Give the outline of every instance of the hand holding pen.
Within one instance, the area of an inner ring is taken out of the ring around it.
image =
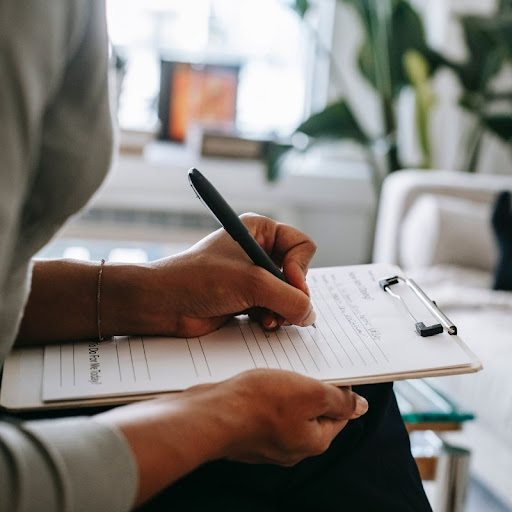
[[[247,227],[211,183],[196,169],[190,169],[189,174],[189,181],[196,194],[210,212],[224,228],[229,235],[235,240],[254,263],[282,281],[295,287],[309,295],[306,283],[304,278],[307,267],[315,249],[314,243],[298,230],[276,223],[272,224],[276,230],[280,230],[285,237],[269,237],[260,232],[256,232],[254,237]],[[268,312],[263,314],[260,320],[266,328],[272,329],[283,323],[283,318],[277,318],[272,313]],[[304,324],[313,325],[315,315],[312,308]],[[298,253],[305,250],[308,254],[306,259],[297,258]],[[285,269],[287,276],[280,270],[269,254]],[[265,247],[265,240],[275,240],[271,246]],[[297,247],[293,245],[296,237]],[[284,247],[288,250],[283,254]],[[292,244],[290,248],[285,246]],[[274,245],[278,241],[278,246]]]

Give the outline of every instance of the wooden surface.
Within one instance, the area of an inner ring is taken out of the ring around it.
[[[416,457],[415,460],[422,480],[429,481],[435,480],[438,460],[438,457]]]
[[[454,431],[461,430],[462,426],[462,423],[456,422],[424,422],[422,423],[405,423],[408,432],[418,431],[422,431],[431,430],[435,432],[439,432]]]

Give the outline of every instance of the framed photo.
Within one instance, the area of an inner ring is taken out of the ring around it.
[[[217,123],[222,126],[235,128],[236,120],[237,95],[240,66],[224,64],[197,64],[165,60],[161,60],[161,73],[159,103],[159,116],[161,123],[161,129],[160,138],[182,142],[185,140],[188,129],[191,123],[202,123],[213,124]]]

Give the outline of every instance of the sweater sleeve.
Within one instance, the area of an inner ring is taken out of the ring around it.
[[[16,333],[16,318],[21,314],[23,295],[19,289],[25,281],[12,277],[71,212],[82,204],[103,178],[110,156],[110,134],[106,64],[107,54],[104,3],[100,0],[5,0],[0,2],[0,364],[2,357],[11,347]],[[137,470],[133,455],[120,433],[89,418],[56,419],[21,423],[8,421],[0,415],[0,510],[17,512],[46,511],[107,512],[127,511],[133,506],[137,485]]]
[[[136,490],[136,466],[131,452],[121,434],[89,418],[73,418],[69,419],[37,421],[20,424],[0,422],[0,510],[27,512],[46,510],[69,512],[115,512],[128,511],[133,506]]]

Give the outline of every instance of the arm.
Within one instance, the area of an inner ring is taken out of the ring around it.
[[[184,392],[115,409],[97,416],[95,420],[118,428],[123,433],[134,454],[138,467],[139,480],[136,504],[141,503],[192,470],[209,461],[224,458],[247,463],[293,465],[307,457],[323,453],[348,421],[365,413],[368,406],[366,400],[348,389],[340,389],[294,373],[277,370],[253,370],[218,384],[198,386]]]
[[[35,260],[33,265],[31,289],[16,342],[17,345],[77,339],[89,339],[98,337],[97,314],[97,299],[99,262],[85,262],[74,260]],[[109,264],[103,275],[102,284],[102,323],[104,327],[104,334],[120,334],[126,329],[122,334],[142,333],[144,304],[140,289],[144,286],[149,286],[152,274],[150,266],[135,265]]]
[[[106,84],[107,45],[103,2],[97,0],[84,2],[75,0],[40,2],[29,0],[8,0],[0,2],[1,33],[0,39],[0,367],[12,344],[18,325],[18,319],[25,300],[25,280],[30,256],[42,246],[68,214],[77,209],[85,200],[86,192],[95,186],[105,171],[110,152],[106,143],[90,152],[90,144],[110,133]],[[45,510],[72,510],[82,512],[95,510],[126,511],[132,505],[136,488],[136,469],[131,451],[119,433],[111,428],[83,418],[30,422],[23,424],[7,422],[0,411],[0,510],[32,511]],[[64,193],[70,180],[75,183],[79,178],[79,194]]]
[[[367,410],[367,402],[347,389],[340,389],[294,373],[275,370],[254,370],[217,384],[199,386],[161,398],[118,408],[97,416],[95,421],[121,432],[132,452],[138,469],[137,504],[142,502],[179,478],[208,461],[224,458],[245,462],[292,465],[306,457],[322,453],[350,419],[358,417]],[[102,324],[108,334],[126,333],[126,325],[133,333],[170,334],[182,336],[197,336],[216,328],[235,314],[256,307],[275,312],[278,316],[266,313],[258,316],[264,324],[286,320],[301,325],[313,323],[314,317],[305,282],[305,274],[315,249],[313,242],[297,230],[257,215],[245,215],[243,220],[257,240],[283,269],[290,286],[254,264],[224,230],[218,230],[184,253],[143,266],[109,265],[104,271],[102,285]],[[81,335],[95,332],[95,296],[98,266],[73,262],[50,262],[48,268],[56,271],[49,279],[45,272],[45,263],[38,264],[35,285],[24,320],[26,328],[46,302],[53,316],[36,316],[49,328],[64,334],[64,328]],[[74,300],[72,291],[80,283],[84,291],[71,308],[74,320],[83,321],[79,330],[71,321],[63,327],[52,327],[60,315],[58,308]],[[88,309],[88,314],[79,319],[80,306]]]
[[[300,231],[258,215],[244,215],[243,220],[258,241],[283,269],[288,280],[293,286],[286,284],[252,263],[240,247],[221,228],[184,253],[144,265],[106,263],[102,275],[100,312],[103,335],[151,335],[196,336],[215,330],[235,314],[249,309],[257,317],[262,308],[275,312],[277,316],[266,313],[259,317],[266,327],[274,327],[285,320],[300,325],[313,323],[314,319],[304,277],[315,250],[315,244]],[[36,261],[34,265],[31,291],[17,339],[17,344],[25,344],[74,339],[94,338],[98,336],[97,315],[97,294],[99,263],[87,263],[70,260]]]

